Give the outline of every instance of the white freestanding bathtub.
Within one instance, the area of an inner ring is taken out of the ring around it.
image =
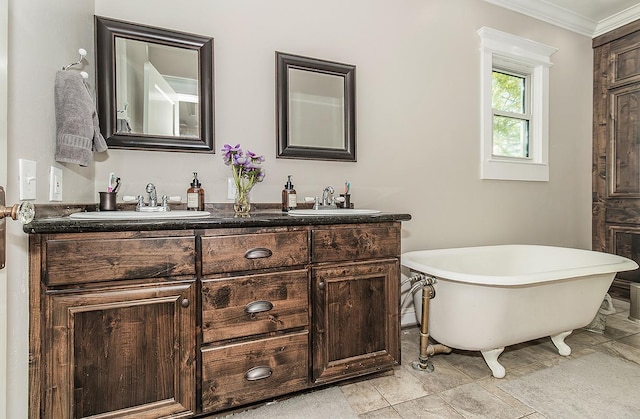
[[[503,378],[506,369],[496,360],[506,346],[544,337],[549,335],[561,355],[568,356],[572,351],[563,341],[573,330],[587,325],[593,320],[617,272],[632,270],[639,267],[634,261],[613,254],[559,247],[528,245],[498,245],[490,246],[406,252],[402,256],[402,264],[411,270],[435,278],[435,296],[429,303],[428,331],[431,337],[440,343],[452,348],[481,352],[494,377]],[[421,313],[422,297],[419,290],[414,296],[417,314]]]

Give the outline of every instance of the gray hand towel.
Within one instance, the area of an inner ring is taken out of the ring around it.
[[[100,132],[97,114],[93,100],[82,76],[74,71],[59,70],[56,74],[55,87],[55,105],[57,134],[56,143],[55,160],[59,162],[76,163],[82,166],[88,166],[93,158],[92,151],[101,152],[107,150],[107,144]]]

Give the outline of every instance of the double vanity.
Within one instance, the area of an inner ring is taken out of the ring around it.
[[[191,417],[234,409],[291,393],[389,369],[400,362],[399,311],[401,221],[411,220],[409,214],[291,215],[264,211],[243,219],[215,212],[203,217],[103,220],[62,217],[38,218],[23,228],[30,236],[30,418],[127,417]]]

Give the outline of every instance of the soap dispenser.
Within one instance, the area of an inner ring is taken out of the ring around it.
[[[282,211],[285,212],[295,209],[297,206],[297,197],[296,192],[293,185],[291,181],[292,175],[288,175],[288,179],[282,191]]]
[[[191,184],[191,186],[187,191],[187,209],[189,210],[196,211],[194,210],[204,211],[204,190],[201,186],[201,184],[197,177],[197,172],[193,172],[194,178]]]

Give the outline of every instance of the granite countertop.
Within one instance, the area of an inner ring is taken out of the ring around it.
[[[292,216],[272,208],[258,209],[252,212],[250,217],[234,217],[234,213],[226,208],[219,209],[213,208],[204,208],[212,214],[203,218],[148,219],[134,220],[83,220],[68,218],[68,213],[75,212],[79,209],[68,209],[61,214],[50,211],[45,208],[41,211],[36,208],[36,218],[31,223],[23,225],[23,232],[31,234],[97,232],[174,230],[255,227],[266,227],[312,225],[351,224],[384,222],[397,221],[411,221],[411,214],[395,213],[379,213],[370,215]]]

